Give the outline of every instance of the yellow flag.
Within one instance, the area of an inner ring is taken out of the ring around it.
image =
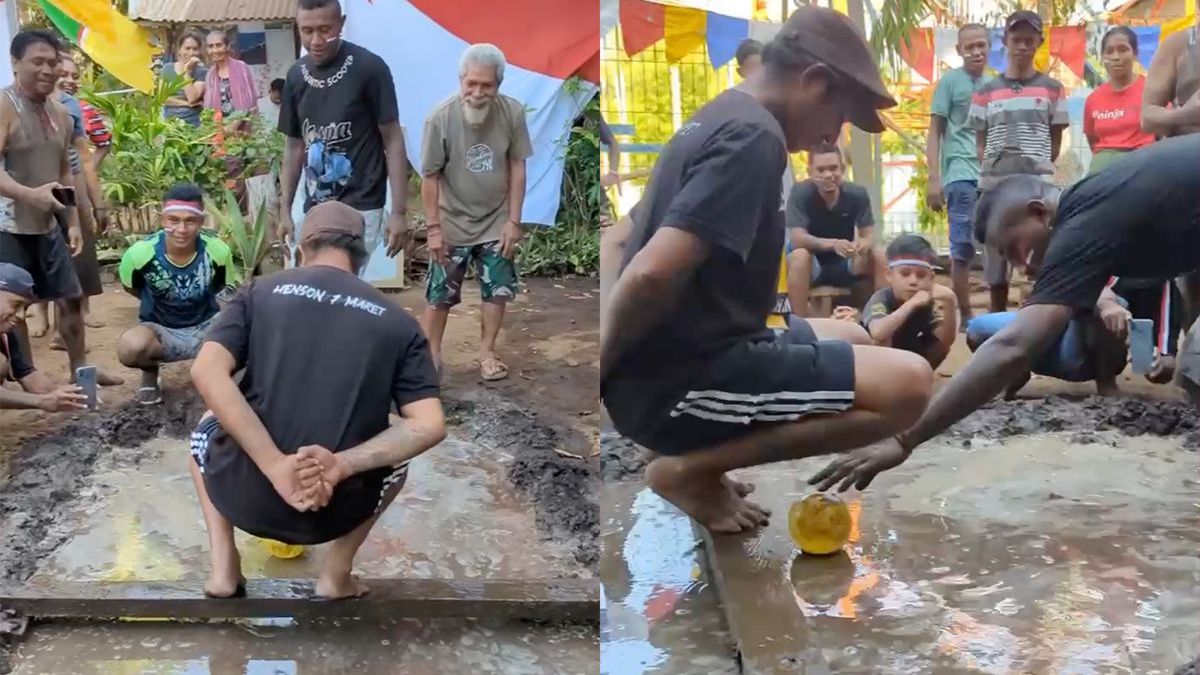
[[[108,0],[39,0],[47,15],[60,31],[75,43],[97,63],[121,81],[147,94],[153,89],[154,77],[151,67],[153,53],[148,32],[115,9]]]
[[[700,10],[678,7],[666,6],[664,10],[664,35],[666,42],[666,56],[669,63],[674,63],[679,61],[705,42],[707,18],[707,13]]]
[[[1049,50],[1050,40],[1048,35],[1046,35],[1041,45],[1035,53],[1033,64],[1035,69],[1040,72],[1044,73],[1048,72],[1050,61],[1050,52]]]

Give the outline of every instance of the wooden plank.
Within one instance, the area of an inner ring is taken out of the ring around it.
[[[0,606],[30,617],[92,619],[138,617],[160,617],[184,619],[293,617],[297,618],[378,617],[406,618],[473,617],[598,623],[599,609],[598,581],[583,579],[562,579],[543,581],[398,579],[365,580],[371,592],[362,598],[328,601],[316,597],[311,579],[251,579],[247,584],[247,597],[234,599],[214,599],[203,596],[202,581],[97,583],[58,583],[42,586],[11,586],[0,588]]]
[[[373,286],[382,290],[406,290],[409,286],[405,271],[405,252],[401,251],[395,256],[396,266],[395,276],[389,279],[383,279],[372,282]]]

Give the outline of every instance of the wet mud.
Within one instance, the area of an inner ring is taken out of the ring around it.
[[[1072,432],[1074,442],[1089,443],[1104,439],[1098,432],[1114,430],[1133,437],[1144,435],[1185,437],[1185,448],[1194,451],[1200,449],[1200,422],[1192,405],[1182,401],[1153,401],[1129,398],[1071,398],[1053,396],[1043,398],[993,402],[955,425],[947,432],[951,437],[965,441],[968,448],[972,438],[993,440],[1044,432]],[[606,431],[601,434],[601,470],[604,481],[640,479],[649,458],[647,451],[614,431]]]
[[[467,440],[510,453],[514,458],[508,472],[509,481],[534,504],[538,527],[546,536],[572,548],[578,561],[594,573],[599,567],[599,475],[596,465],[589,459],[561,455],[555,450],[572,446],[566,437],[570,432],[542,422],[537,413],[524,409],[509,401],[482,391],[447,402],[447,415],[456,432]]]
[[[131,403],[110,414],[83,415],[61,429],[29,443],[13,461],[9,480],[0,491],[0,539],[6,544],[0,548],[0,580],[21,581],[32,575],[40,561],[64,542],[70,535],[69,530],[56,527],[56,522],[67,503],[76,499],[101,457],[115,448],[134,448],[159,435],[184,437],[203,413],[203,404],[194,393],[166,392],[164,405],[151,407]],[[134,449],[126,458],[129,469],[135,469],[145,457]]]

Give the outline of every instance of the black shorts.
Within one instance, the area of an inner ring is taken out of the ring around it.
[[[60,228],[56,227],[46,234],[31,235],[0,232],[0,261],[17,265],[28,272],[33,278],[35,296],[40,300],[55,300],[80,297],[82,292],[67,242]]]
[[[253,535],[290,544],[315,545],[343,537],[387,507],[386,496],[390,490],[402,488],[407,478],[409,463],[369,471],[350,477],[338,485],[329,504],[316,512],[299,512],[282,500],[266,477],[240,448],[221,448],[228,456],[214,459],[210,445],[215,437],[223,435],[228,443],[233,440],[224,433],[216,416],[210,416],[200,421],[191,437],[191,456],[202,474],[209,498],[213,504],[235,527]]]
[[[650,420],[644,424],[621,424],[629,401],[605,401],[617,431],[654,452],[666,455],[677,455],[707,448],[782,423],[791,423],[811,415],[843,413],[854,405],[855,373],[853,347],[845,341],[818,341],[809,323],[792,315],[789,329],[774,340],[746,341],[733,346],[706,363],[704,372],[689,382],[687,388],[662,399],[667,403],[651,415],[629,415],[626,419]],[[609,386],[612,394],[637,398],[637,387]]]

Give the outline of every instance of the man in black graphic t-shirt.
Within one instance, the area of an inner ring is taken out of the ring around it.
[[[969,364],[942,389],[917,424],[887,443],[851,452],[819,473],[826,488],[840,479],[863,487],[879,472],[898,465],[914,448],[978,409],[1026,373],[1077,317],[1102,322],[1122,343],[1128,334],[1129,312],[1104,310],[1113,305],[1109,281],[1113,276],[1164,280],[1200,270],[1200,133],[1162,141],[1132,152],[1103,170],[1082,180],[1065,192],[1031,175],[1009,176],[979,198],[976,214],[975,238],[995,248],[1011,263],[1037,272],[1032,293],[1015,318],[980,347]],[[1176,379],[1200,410],[1200,320],[1195,320],[1178,354]]]
[[[345,20],[338,0],[299,0],[296,25],[307,54],[288,70],[279,112],[279,130],[287,136],[283,158],[281,216],[278,234],[282,240],[292,241],[297,233],[291,210],[298,183],[303,178],[307,196],[302,209],[306,214],[315,204],[336,199],[362,212],[366,226],[365,245],[369,256],[386,239],[388,256],[394,256],[403,246],[408,234],[407,213],[408,167],[393,80],[389,68],[380,56],[340,38]],[[389,186],[392,200],[390,212],[383,213]]]
[[[428,345],[416,321],[355,275],[365,262],[362,216],[345,204],[330,202],[315,206],[307,216],[298,245],[303,266],[254,280],[235,297],[211,326],[191,372],[194,382],[210,410],[192,435],[193,473],[209,533],[213,568],[205,592],[214,597],[230,597],[242,591],[240,561],[233,539],[233,527],[261,537],[293,544],[332,542],[315,590],[327,598],[358,596],[367,590],[351,574],[352,559],[378,517],[403,486],[409,461],[442,440],[446,434],[438,383]],[[401,420],[389,426],[389,412],[394,403]],[[232,376],[244,369],[240,384]]]

